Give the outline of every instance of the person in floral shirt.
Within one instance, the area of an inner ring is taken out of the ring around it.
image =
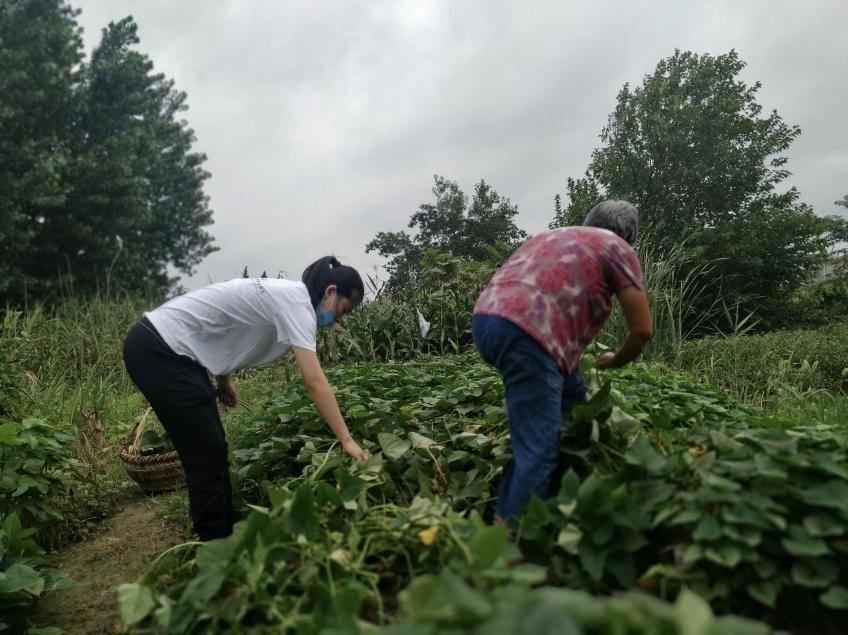
[[[607,200],[592,208],[582,226],[559,228],[536,235],[525,243],[500,267],[476,302],[472,324],[473,339],[483,359],[501,372],[504,382],[513,457],[506,467],[496,515],[508,523],[535,495],[546,499],[558,458],[561,417],[574,405],[586,402],[586,392],[579,366],[581,355],[611,314],[613,294],[619,301],[630,331],[616,353],[606,352],[598,361],[598,368],[619,367],[638,357],[652,335],[652,319],[644,289],[641,267],[633,247],[638,228],[637,208],[625,201]]]

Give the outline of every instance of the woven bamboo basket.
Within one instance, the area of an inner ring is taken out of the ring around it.
[[[130,477],[147,493],[162,492],[172,490],[185,483],[186,479],[184,468],[177,452],[173,451],[160,454],[142,455],[140,449],[141,439],[151,408],[147,408],[137,421],[122,444],[120,456]]]

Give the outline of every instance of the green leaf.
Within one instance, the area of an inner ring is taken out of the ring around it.
[[[777,573],[778,567],[773,560],[763,557],[761,557],[752,563],[758,576],[762,579],[769,579]]]
[[[409,433],[409,439],[413,448],[420,449],[427,449],[434,446],[438,445],[435,441],[425,436],[413,431]]]
[[[10,566],[4,571],[0,571],[0,597],[4,594],[11,595],[23,591],[32,596],[39,596],[43,590],[45,585],[45,581],[41,574],[33,568],[24,564],[16,563]]]
[[[507,533],[506,526],[502,524],[496,524],[478,530],[467,544],[472,556],[473,564],[476,569],[485,569],[491,566],[503,552],[507,544]]]
[[[564,526],[558,535],[557,544],[568,553],[572,555],[578,555],[578,545],[583,535],[582,532],[577,525],[570,523]]]
[[[651,473],[655,473],[661,471],[666,464],[666,460],[653,446],[645,436],[640,436],[626,452],[625,459],[629,464],[641,467]]]
[[[744,544],[750,547],[755,547],[760,544],[762,537],[762,532],[756,528],[744,525],[736,525],[728,524],[721,527],[722,534],[736,541]]]
[[[803,519],[803,524],[804,528],[809,535],[815,537],[827,537],[842,536],[846,530],[846,523],[827,514],[818,512],[809,515]]]
[[[596,419],[602,414],[610,410],[612,405],[610,397],[611,384],[608,380],[601,388],[587,403],[579,405],[573,407],[571,414],[572,418],[577,421]]]
[[[826,607],[837,610],[843,610],[848,609],[848,588],[838,585],[834,585],[827,590],[826,592],[819,596],[821,603]]]
[[[21,428],[20,424],[12,422],[0,424],[0,444],[8,446],[19,446],[22,442],[19,438]]]
[[[364,490],[367,485],[366,481],[356,476],[351,474],[346,470],[337,470],[335,474],[338,482],[339,490],[339,494],[344,502],[351,501],[357,498],[360,493]]]
[[[486,597],[467,585],[463,580],[447,569],[437,575],[430,574],[414,578],[398,597],[404,614],[414,620],[439,622],[458,620],[462,622],[482,618],[489,614],[492,608]]]
[[[580,479],[574,470],[570,468],[565,474],[562,479],[560,488],[559,497],[567,502],[574,501],[577,497],[580,484]]]
[[[316,503],[320,506],[329,505],[334,507],[342,505],[343,500],[339,492],[329,484],[322,481],[317,484],[315,492],[315,497]]]
[[[693,564],[704,557],[704,550],[702,546],[698,544],[690,544],[683,553],[682,560],[683,564]]]
[[[637,579],[633,560],[629,554],[622,554],[619,552],[612,556],[608,556],[605,562],[606,569],[616,580],[621,587],[626,589],[635,586]]]
[[[792,525],[789,529],[789,535],[782,539],[781,543],[787,552],[795,556],[823,556],[832,553],[823,539],[810,537],[799,525]]]
[[[136,624],[146,617],[153,609],[155,604],[152,592],[148,587],[135,583],[123,584],[118,587],[118,601],[122,623],[127,626],[131,626]]]
[[[705,558],[724,567],[733,568],[742,560],[742,552],[740,548],[731,544],[723,544],[713,547],[706,547],[704,551]]]
[[[596,581],[600,581],[603,574],[606,557],[609,549],[605,547],[597,547],[584,535],[580,541],[578,547],[578,553],[581,565],[588,574]]]
[[[313,492],[309,484],[305,482],[297,491],[289,513],[289,526],[292,532],[295,536],[302,535],[310,539],[315,538],[319,535],[320,531],[319,519],[314,504]]]
[[[525,585],[539,585],[547,579],[547,569],[543,566],[531,563],[521,563],[508,569],[509,579],[517,583]]]
[[[378,434],[378,440],[385,456],[394,461],[397,461],[409,451],[411,447],[411,443],[402,439],[396,434],[382,432]]]
[[[202,572],[217,571],[222,570],[228,566],[234,556],[238,543],[232,539],[216,540],[205,542],[198,547],[196,554],[196,561],[198,570]]]
[[[816,506],[843,510],[848,509],[848,482],[840,480],[833,479],[810,487],[803,492],[802,497],[804,501],[808,504]]]
[[[837,580],[839,573],[839,567],[835,562],[829,559],[822,558],[808,559],[810,558],[797,559],[793,564],[791,572],[793,582],[801,586],[809,588],[825,588]]]
[[[551,522],[553,517],[547,504],[538,497],[534,495],[521,514],[521,523],[522,527],[527,526],[541,527]]]
[[[750,596],[759,602],[767,606],[774,608],[776,599],[781,587],[781,583],[773,579],[768,580],[762,580],[758,582],[749,584],[747,590]]]
[[[713,618],[713,614],[708,603],[702,598],[691,590],[684,588],[677,597],[674,607],[681,635],[702,635],[708,632]]]
[[[695,540],[706,540],[710,541],[719,539],[722,533],[721,526],[715,516],[711,514],[704,514],[698,523],[692,535]]]

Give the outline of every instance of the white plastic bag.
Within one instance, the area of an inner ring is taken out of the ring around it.
[[[431,325],[430,322],[427,321],[419,310],[416,310],[418,319],[419,326],[422,338],[426,337]]]

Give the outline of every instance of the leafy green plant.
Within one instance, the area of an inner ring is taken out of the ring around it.
[[[0,514],[0,631],[9,628],[22,631],[29,626],[24,614],[14,612],[14,609],[30,605],[48,592],[67,587],[71,582],[57,571],[46,567],[46,558],[44,552],[33,539],[36,530],[23,527],[19,517],[15,512],[7,515]]]
[[[0,463],[3,467],[0,477],[0,513],[18,512],[27,522],[37,523],[60,518],[60,514],[50,501],[64,486],[64,481],[59,471],[69,458],[69,444],[74,437],[40,420],[26,419],[22,422],[7,422],[0,425]]]
[[[810,330],[788,330],[756,335],[734,336],[725,338],[713,337],[686,343],[681,348],[677,363],[682,368],[696,374],[699,378],[745,398],[771,398],[787,387],[803,390],[830,390],[836,392],[848,392],[848,324],[833,324]]]
[[[799,288],[787,302],[787,314],[782,321],[783,325],[797,327],[816,327],[831,323],[838,323],[843,322],[848,314],[848,281],[844,272],[841,276]]]
[[[151,423],[144,431],[140,440],[140,451],[142,455],[150,455],[161,454],[175,450],[174,445],[162,427],[158,425],[154,426]]]
[[[814,429],[742,404],[683,375],[658,374],[643,364],[600,375],[586,356],[586,378],[594,397],[564,421],[559,486],[549,500],[533,500],[514,529],[525,563],[508,568],[505,562],[519,555],[500,525],[488,525],[509,448],[501,382],[495,371],[470,355],[421,358],[413,363],[353,364],[327,369],[347,419],[373,458],[357,464],[343,456],[300,385],[267,388],[267,399],[232,429],[236,475],[248,512],[231,539],[165,555],[144,579],[122,591],[125,620],[141,631],[194,632],[232,628],[355,632],[381,627],[422,629],[426,632],[489,627],[492,606],[499,623],[512,624],[539,602],[560,606],[554,613],[591,633],[617,623],[618,606],[635,612],[619,624],[623,632],[680,632],[672,605],[631,598],[587,600],[594,616],[608,611],[611,622],[582,622],[553,588],[534,591],[517,587],[555,584],[604,594],[640,587],[667,600],[693,591],[720,613],[731,612],[789,627],[834,627],[848,585],[844,525],[848,468],[841,429],[822,425]],[[735,632],[729,620],[710,621],[706,612],[704,632]],[[514,605],[503,599],[502,586],[522,600]]]
[[[516,633],[587,635],[618,633],[625,635],[670,635],[696,633],[704,635],[753,635],[773,632],[764,624],[733,616],[715,617],[707,603],[693,592],[684,589],[672,605],[642,593],[632,592],[609,597],[592,596],[584,591],[550,587],[532,588],[524,584],[513,583],[500,585],[487,592],[478,591],[447,569],[439,573],[416,578],[400,596],[401,617],[389,627],[382,629],[365,629],[366,633],[377,632],[389,635],[427,635],[439,633],[472,633],[482,635],[505,635]]]
[[[465,351],[471,344],[471,320],[475,302],[494,270],[494,265],[470,261],[448,254],[429,249],[421,254],[418,273],[412,280],[388,293],[378,290],[377,297],[346,317],[342,324],[320,335],[319,350],[324,360],[331,362],[411,360],[422,354],[455,354]],[[426,335],[421,333],[417,315],[419,310],[432,325]]]
[[[520,531],[529,551],[552,562],[559,578],[569,584],[600,590],[631,587],[639,581],[664,595],[688,585],[721,610],[761,616],[786,623],[814,623],[828,609],[846,608],[848,553],[844,539],[848,514],[840,492],[848,489],[848,457],[844,456],[845,432],[828,426],[780,428],[787,423],[740,406],[719,393],[682,390],[686,381],[668,387],[638,366],[619,373],[622,391],[600,390],[564,429],[564,462],[569,466],[558,493],[546,502],[535,500],[524,513]],[[589,432],[582,417],[589,417],[593,426]],[[771,612],[780,604],[782,613]]]

